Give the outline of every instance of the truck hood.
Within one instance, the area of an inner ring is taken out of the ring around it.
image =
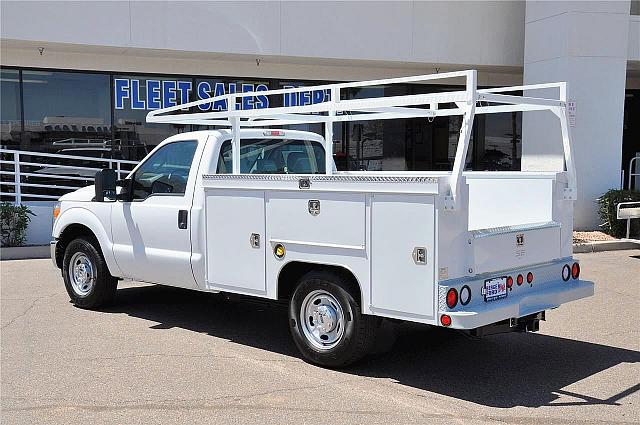
[[[94,185],[90,185],[92,186],[87,186],[66,194],[59,198],[60,201],[76,201],[76,202],[80,201],[89,202],[94,198],[95,192]]]

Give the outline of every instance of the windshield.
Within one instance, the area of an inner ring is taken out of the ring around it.
[[[250,174],[323,174],[325,170],[325,156],[323,146],[318,142],[306,140],[282,139],[242,139],[240,153],[240,172]],[[232,173],[232,157],[231,140],[223,142],[218,161],[217,174]]]

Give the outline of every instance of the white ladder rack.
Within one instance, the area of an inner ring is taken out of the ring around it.
[[[147,114],[147,122],[231,127],[234,137],[232,141],[233,173],[240,174],[240,128],[283,126],[295,124],[324,123],[326,173],[331,175],[333,168],[332,159],[333,123],[341,122],[417,118],[429,118],[458,115],[463,117],[456,154],[450,180],[450,193],[446,200],[445,209],[454,209],[470,140],[473,122],[475,114],[483,114],[522,111],[551,111],[560,119],[565,163],[568,176],[568,184],[564,194],[565,199],[576,199],[576,186],[575,169],[571,152],[571,139],[566,110],[567,86],[565,82],[484,89],[477,90],[477,72],[473,70],[396,78],[239,93],[231,93],[152,111]],[[462,77],[465,81],[464,90],[434,93],[376,97],[360,99],[341,99],[342,90],[348,89],[411,83],[425,83]],[[310,105],[271,107],[247,110],[237,109],[237,102],[247,97],[289,95],[320,90],[330,92],[330,98],[324,102]],[[549,98],[521,96],[504,93],[558,88],[558,98]],[[189,113],[190,108],[221,101],[229,105],[226,111],[199,112]],[[452,109],[449,104],[456,104]]]

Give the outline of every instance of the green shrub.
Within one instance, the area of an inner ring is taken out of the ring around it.
[[[3,201],[0,205],[0,232],[1,246],[18,246],[23,244],[26,234],[27,227],[31,219],[30,215],[35,217],[35,215],[27,206],[23,205],[17,206]]]
[[[626,227],[627,221],[617,219],[616,208],[620,202],[640,201],[640,192],[631,190],[611,189],[604,194],[597,200],[598,206],[598,212],[602,222],[600,226],[604,232],[615,237],[620,238],[625,237],[626,233]],[[640,235],[640,224],[638,219],[631,219],[631,237]]]

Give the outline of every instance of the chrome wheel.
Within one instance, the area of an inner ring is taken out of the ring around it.
[[[304,299],[301,305],[300,312],[300,321],[303,333],[308,342],[315,348],[319,350],[329,350],[336,346],[340,341],[344,333],[345,321],[344,313],[340,305],[334,296],[323,290],[316,290],[309,293]]]
[[[69,278],[72,288],[76,295],[80,297],[86,297],[92,290],[96,281],[96,271],[89,257],[84,252],[75,252],[70,261],[68,270]]]

